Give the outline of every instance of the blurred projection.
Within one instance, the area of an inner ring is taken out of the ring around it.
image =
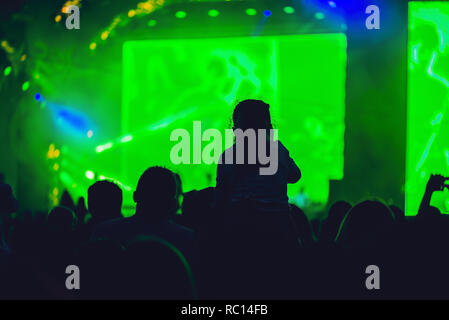
[[[428,179],[431,173],[439,173],[449,178],[449,33],[449,2],[409,2],[408,87],[406,176],[406,214],[411,215],[416,214]],[[438,207],[442,213],[449,213],[449,192],[446,188],[445,192],[436,192],[432,198],[431,205]]]
[[[344,34],[304,35],[223,38],[148,40],[125,42],[123,50],[123,72],[122,137],[114,141],[114,145],[99,145],[96,150],[105,154],[113,151],[116,146],[121,152],[121,172],[116,174],[126,181],[137,181],[141,173],[150,165],[163,165],[180,173],[184,191],[215,186],[216,164],[173,165],[170,160],[170,150],[176,142],[170,141],[170,133],[177,128],[185,128],[194,140],[193,121],[201,120],[201,129],[216,128],[224,134],[224,129],[231,128],[232,111],[238,101],[249,98],[262,99],[270,104],[273,121],[279,131],[279,138],[285,144],[303,172],[303,178],[300,183],[290,186],[288,192],[291,201],[298,201],[323,204],[328,203],[329,181],[342,179],[344,162],[346,39]],[[193,157],[193,140],[189,156]],[[131,137],[132,141],[122,144]]]

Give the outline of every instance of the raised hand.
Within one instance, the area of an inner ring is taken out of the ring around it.
[[[431,174],[426,187],[426,190],[430,192],[437,191],[441,191],[444,189],[445,185],[445,181],[448,180],[448,179],[438,174]]]

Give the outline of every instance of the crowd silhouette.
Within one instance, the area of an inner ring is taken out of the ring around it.
[[[0,183],[0,298],[7,299],[370,299],[449,298],[447,269],[449,265],[444,252],[449,242],[449,218],[430,205],[432,193],[444,190],[446,178],[431,174],[419,211],[415,217],[406,217],[400,207],[387,205],[379,199],[366,199],[353,205],[345,201],[338,201],[330,206],[327,216],[316,233],[302,209],[287,202],[287,184],[300,181],[301,172],[284,145],[266,134],[267,151],[278,148],[278,169],[274,175],[259,175],[263,163],[227,164],[221,163],[217,166],[217,187],[183,193],[180,176],[164,167],[150,167],[141,175],[133,195],[136,206],[135,215],[126,218],[122,216],[122,190],[112,181],[97,181],[87,191],[87,209],[83,197],[75,203],[66,191],[62,196],[59,205],[46,212],[25,212],[17,214],[18,204],[9,185]],[[244,100],[237,105],[233,115],[234,129],[272,130],[268,103],[255,100]],[[70,265],[79,266],[81,281],[80,290],[67,290],[65,268]],[[380,271],[380,289],[369,290],[366,285],[367,266],[376,265]],[[245,160],[249,159],[249,147],[245,145]],[[223,153],[235,151],[235,145]],[[257,140],[258,146],[266,142]]]

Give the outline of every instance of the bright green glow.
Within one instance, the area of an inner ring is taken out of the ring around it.
[[[323,20],[325,17],[324,13],[320,12],[316,12],[318,13],[315,13],[315,18],[319,20]]]
[[[182,179],[184,192],[215,185],[216,165],[196,164],[173,165],[170,160],[170,149],[177,143],[169,140],[173,129],[185,128],[193,138],[193,120],[201,120],[202,132],[209,128],[216,128],[223,133],[224,129],[229,128],[233,109],[238,101],[249,98],[262,99],[270,103],[273,122],[279,130],[279,137],[302,170],[303,178],[300,183],[289,187],[289,196],[299,203],[310,202],[327,203],[329,191],[329,180],[343,179],[344,147],[346,40],[345,34],[317,34],[288,36],[160,40],[125,42],[123,51],[122,135],[132,134],[133,138],[140,137],[127,144],[115,146],[122,151],[122,172],[115,174],[127,181],[136,183],[143,170],[152,165],[163,165],[179,173]],[[190,160],[193,155],[192,140]],[[203,148],[209,142],[203,141]],[[304,194],[299,195],[301,188]]]
[[[120,141],[121,143],[125,143],[131,141],[132,141],[133,137],[132,135],[128,135],[124,136],[123,139],[122,137]]]
[[[157,22],[156,20],[152,19],[150,20],[149,20],[147,24],[149,27],[153,27],[156,26]]]
[[[94,179],[94,172],[89,170],[85,172],[85,175],[87,179],[92,180]]]
[[[212,17],[217,17],[219,15],[219,11],[214,9],[210,10],[209,9],[208,15]]]
[[[96,152],[99,153],[103,152],[104,151],[113,147],[113,143],[111,142],[109,142],[103,145],[100,145],[96,147]]]
[[[253,8],[250,8],[246,10],[246,14],[250,16],[253,16],[257,14],[257,10]]]
[[[283,9],[286,14],[292,14],[296,11],[295,10],[294,8],[290,6],[285,6],[287,7],[283,7],[285,8]]]
[[[30,85],[29,81],[27,81],[23,83],[22,87],[22,91],[27,91],[29,89]]]
[[[186,17],[187,13],[184,11],[177,11],[175,15],[177,18],[182,19]]]
[[[12,69],[12,68],[13,67],[9,66],[5,68],[4,71],[4,76],[7,76],[11,73]]]
[[[409,43],[408,52],[409,58],[408,87],[407,129],[406,180],[406,215],[416,215],[428,179],[431,173],[439,173],[449,178],[449,138],[448,110],[449,106],[449,73],[448,62],[449,50],[448,46],[449,32],[449,2],[409,2]],[[432,198],[432,205],[438,207],[442,212],[449,213],[449,193],[446,189],[444,192],[436,192]]]

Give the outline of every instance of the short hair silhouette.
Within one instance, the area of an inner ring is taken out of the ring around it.
[[[395,223],[394,215],[387,205],[379,201],[366,200],[356,205],[349,210],[341,224],[340,229],[336,237],[336,241],[345,245],[358,245],[362,246],[367,245],[371,245],[381,241],[387,240],[386,236],[392,229]]]
[[[244,130],[249,129],[271,129],[272,127],[270,114],[269,109],[269,104],[266,103],[260,100],[255,100],[250,99],[239,102],[235,108],[233,113],[233,117],[234,129],[240,129]]]
[[[147,169],[140,177],[135,191],[133,195],[133,198],[137,205],[137,212],[146,211],[152,211],[151,216],[154,218],[168,218],[175,214],[179,206],[179,202],[180,188],[178,180],[180,181],[173,172],[163,167],[155,166]]]
[[[103,181],[98,181],[89,187],[88,192],[88,209],[92,216],[93,220],[98,222],[121,217],[121,213],[123,197],[122,191],[119,186],[112,182],[107,180],[101,180]]]
[[[75,226],[77,221],[74,212],[70,209],[66,207],[62,206],[55,206],[49,213],[47,217],[47,225],[56,231],[65,232],[69,232],[73,230]]]

